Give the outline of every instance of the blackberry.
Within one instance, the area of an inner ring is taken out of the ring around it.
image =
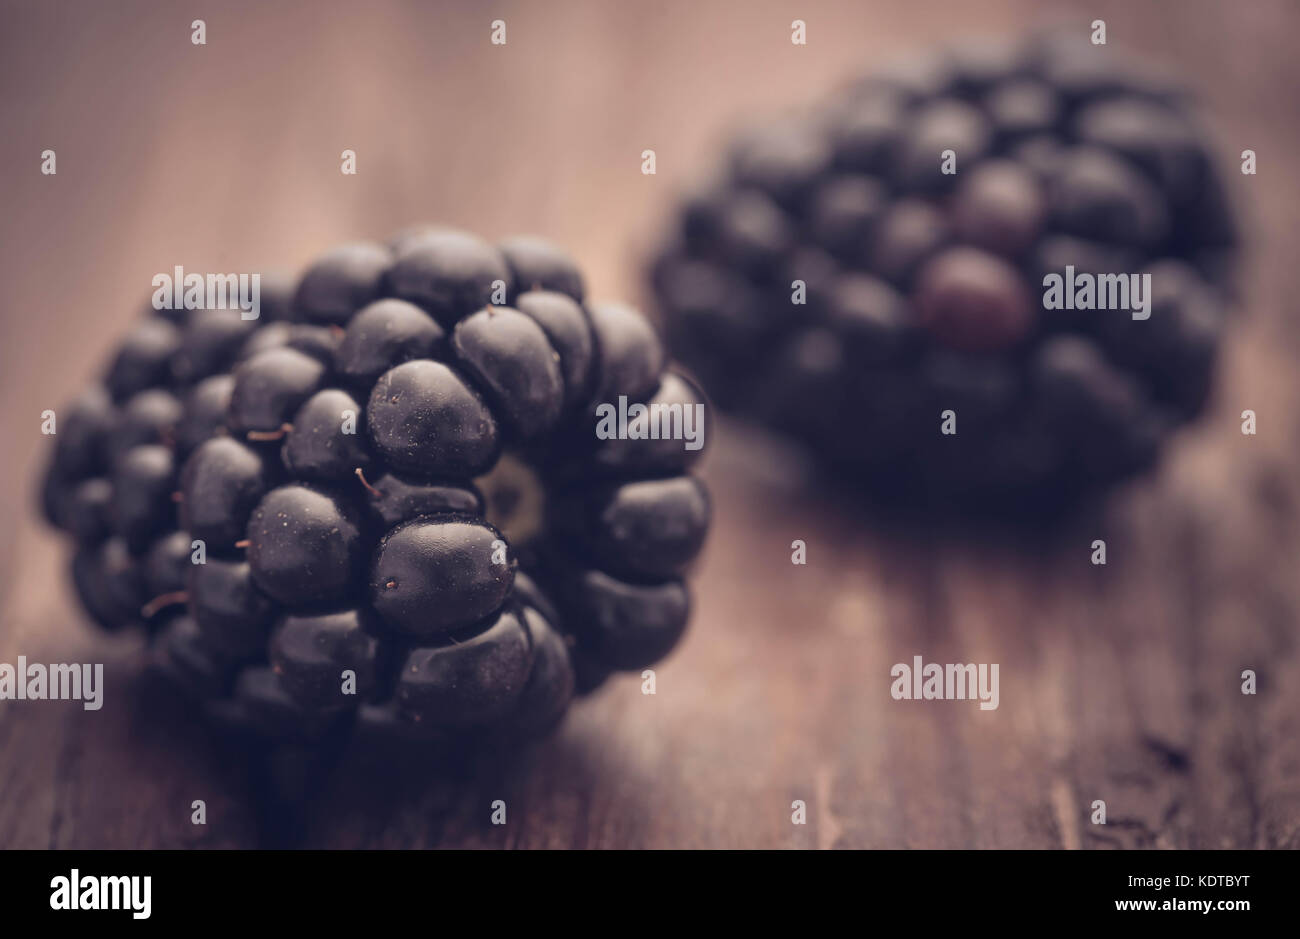
[[[281,454],[282,463],[292,476],[323,481],[347,481],[359,469],[364,471],[370,467],[370,458],[355,429],[355,421],[362,412],[360,405],[347,392],[337,389],[326,389],[316,393],[299,408],[286,435]],[[352,422],[340,417],[352,414]]]
[[[508,308],[489,307],[458,321],[452,336],[453,351],[490,398],[512,429],[522,438],[544,433],[558,420],[564,401],[564,387],[558,354],[540,325],[530,316]]]
[[[371,606],[397,631],[420,637],[444,635],[459,627],[479,621],[500,607],[512,589],[513,568],[498,530],[480,520],[423,516],[397,525],[384,536],[375,552],[370,581]]]
[[[417,360],[398,365],[385,372],[372,387],[367,410],[367,422],[371,440],[378,457],[396,469],[416,475],[426,474],[443,478],[469,478],[487,471],[497,460],[501,447],[497,420],[481,394],[461,373],[446,364],[431,360]]]
[[[180,480],[181,520],[188,533],[218,550],[229,549],[244,538],[249,517],[272,481],[271,470],[262,454],[230,436],[214,436],[197,447],[186,462]]]
[[[258,352],[239,365],[234,373],[234,383],[227,415],[231,431],[239,433],[254,433],[260,435],[256,439],[268,439],[264,435],[277,435],[288,423],[298,408],[320,388],[326,374],[326,366],[319,360],[289,347],[280,347]]]
[[[363,614],[353,609],[317,616],[288,616],[277,626],[270,645],[270,658],[274,670],[293,698],[309,706],[328,707],[337,702],[337,679],[344,668],[355,668],[359,694],[364,698],[373,695],[378,676],[379,643],[374,628],[364,621]]]
[[[472,484],[456,485],[430,481],[409,481],[390,473],[386,474],[364,484],[367,492],[366,503],[372,525],[387,532],[402,522],[428,515],[453,514],[472,516],[482,516],[484,509],[483,497]]]
[[[482,308],[492,302],[499,286],[509,289],[512,279],[505,259],[500,251],[485,241],[467,233],[446,229],[411,236],[399,243],[389,269],[388,279],[395,296],[416,303],[445,325],[450,326],[466,315]]]
[[[405,657],[400,668],[396,694],[399,712],[414,720],[444,727],[490,724],[508,716],[521,697],[534,663],[532,636],[521,609],[506,607],[493,616],[481,630],[459,642],[414,648]]]
[[[362,309],[350,320],[341,340],[337,355],[338,370],[349,380],[361,384],[372,384],[381,374],[394,365],[412,359],[428,358],[438,350],[446,335],[435,320],[418,307],[404,301],[388,299],[378,301]]]
[[[247,532],[247,556],[253,580],[263,592],[291,608],[303,608],[318,603],[333,603],[350,599],[362,562],[362,542],[358,514],[345,494],[307,485],[289,484],[268,491],[250,517]]]
[[[105,377],[105,384],[115,400],[121,401],[136,393],[158,385],[165,381],[173,360],[181,348],[181,335],[173,324],[159,317],[152,317],[143,321],[130,332],[115,357]]]
[[[257,586],[250,563],[240,559],[214,557],[201,564],[193,564],[188,581],[188,601],[190,614],[214,652],[235,659],[254,659],[264,647],[269,632],[279,612],[279,605]]]
[[[309,324],[345,326],[359,309],[381,297],[385,281],[391,273],[392,259],[389,252],[379,244],[358,243],[335,248],[311,265],[298,281],[293,300],[293,316]]]
[[[561,719],[575,693],[592,689],[613,670],[643,668],[670,652],[686,626],[690,602],[683,578],[706,538],[710,501],[691,471],[702,441],[665,434],[612,436],[598,432],[600,405],[643,404],[702,431],[703,393],[670,367],[656,330],[630,306],[588,303],[580,269],[565,252],[540,238],[512,238],[497,246],[449,228],[418,228],[388,243],[346,245],[309,266],[297,283],[273,282],[263,289],[264,319],[249,322],[225,310],[162,311],[131,333],[103,382],[64,412],[43,493],[48,518],[77,539],[73,577],[88,612],[108,628],[145,623],[156,635],[152,659],[200,702],[216,724],[283,745],[315,747],[351,730],[408,743],[542,735]]]
[[[587,315],[571,295],[544,290],[529,290],[516,297],[515,304],[517,309],[537,322],[558,357],[564,392],[563,406],[570,407],[584,399],[589,389],[594,351],[594,342]]]
[[[1151,465],[1170,432],[1200,414],[1208,396],[1228,301],[1237,236],[1223,187],[1192,108],[1180,90],[1129,66],[1087,40],[1049,36],[1007,45],[973,44],[857,83],[808,114],[739,139],[720,183],[687,197],[649,275],[675,353],[701,376],[722,405],[800,439],[834,469],[845,470],[890,501],[1057,507]],[[1047,309],[1044,276],[1065,277],[1067,265],[1082,274],[1150,274],[1150,318],[1134,320],[1130,310]],[[955,411],[956,434],[942,434],[941,415]],[[946,150],[955,154],[956,173],[944,173]]]
[[[175,504],[171,499],[174,483],[173,451],[168,447],[154,444],[134,447],[124,452],[116,463],[112,477],[113,501],[111,509],[114,530],[135,550],[142,550],[151,542],[153,537],[174,526]]]

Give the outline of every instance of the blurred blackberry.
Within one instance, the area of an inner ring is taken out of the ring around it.
[[[103,381],[60,415],[54,457],[45,480],[45,514],[78,542],[72,573],[85,608],[106,628],[147,622],[157,635],[153,659],[222,725],[280,746],[311,747],[358,730],[373,739],[409,744],[540,735],[560,721],[574,693],[594,688],[612,670],[641,668],[668,654],[686,626],[690,603],[683,577],[702,544],[709,518],[708,496],[689,471],[700,451],[675,438],[598,435],[599,404],[620,402],[704,407],[700,390],[669,368],[655,330],[631,308],[587,302],[581,272],[565,252],[537,238],[516,238],[495,246],[454,229],[424,228],[404,233],[388,245],[351,244],[321,257],[294,283],[262,288],[269,315],[253,323],[217,310],[152,312],[119,349]]]
[[[1114,60],[1104,47],[1054,36],[1014,45],[973,44],[857,84],[810,114],[746,135],[735,143],[722,182],[688,197],[650,275],[674,353],[699,375],[719,403],[803,440],[826,461],[899,502],[940,499],[978,505],[1061,503],[1151,465],[1169,433],[1201,412],[1209,392],[1237,240],[1222,184],[1189,105],[1178,87]],[[1129,310],[1073,311],[1044,309],[1043,277],[1071,265],[1078,273],[1151,274],[1151,318],[1136,321]],[[940,414],[956,412],[956,435],[940,434]],[[956,174],[940,171],[947,150],[955,153]]]

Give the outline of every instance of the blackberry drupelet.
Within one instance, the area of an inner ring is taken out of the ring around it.
[[[1059,507],[1152,464],[1172,430],[1196,417],[1206,403],[1228,299],[1237,237],[1223,188],[1192,109],[1178,87],[1119,61],[1083,37],[1048,36],[1013,45],[974,44],[852,86],[808,115],[743,137],[735,144],[724,181],[689,197],[650,274],[674,353],[703,379],[720,404],[804,441],[829,467],[847,471],[885,502]],[[1045,309],[1043,277],[1069,266],[1081,273],[1151,274],[1150,318],[1134,320],[1130,310]],[[956,412],[956,435],[941,434],[941,411]],[[955,154],[955,174],[942,173],[945,150]]]
[[[293,283],[272,284],[260,322],[221,310],[160,311],[131,333],[103,382],[61,414],[53,461],[45,481],[45,513],[79,543],[72,572],[86,609],[108,628],[146,622],[157,636],[152,657],[221,724],[278,744],[314,746],[356,730],[406,742],[538,736],[557,724],[575,693],[592,689],[613,670],[642,668],[670,652],[687,624],[690,596],[682,578],[702,546],[709,520],[708,494],[689,472],[700,451],[677,439],[600,439],[596,407],[619,400],[690,407],[705,405],[698,387],[670,369],[655,329],[628,306],[587,304],[581,272],[567,253],[539,238],[514,238],[498,246],[447,228],[419,228],[384,244],[352,244],[326,254]]]

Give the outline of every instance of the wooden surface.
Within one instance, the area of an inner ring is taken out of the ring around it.
[[[512,763],[479,761],[448,777],[422,772],[400,778],[349,762],[307,811],[304,844],[333,847],[1295,847],[1300,844],[1300,657],[1297,653],[1300,538],[1297,219],[1295,3],[1092,3],[1056,6],[1068,23],[1107,18],[1112,40],[1189,71],[1207,99],[1228,166],[1245,146],[1259,150],[1259,176],[1233,182],[1247,209],[1252,243],[1243,311],[1230,336],[1214,407],[1203,423],[1181,435],[1161,470],[1040,539],[877,523],[849,493],[803,487],[797,469],[754,433],[727,424],[714,439],[705,472],[715,494],[716,524],[695,581],[699,607],[686,642],[658,670],[658,695],[642,696],[636,677],[620,678],[574,708],[558,737]],[[109,679],[104,710],[89,714],[74,703],[0,703],[0,847],[235,847],[261,842],[246,771],[140,680],[138,639],[97,634],[80,615],[66,585],[64,544],[40,525],[31,507],[33,481],[46,452],[38,417],[86,382],[143,303],[154,271],[294,266],[339,240],[381,236],[417,219],[461,224],[493,237],[526,230],[556,238],[581,259],[596,297],[637,296],[637,264],[675,190],[700,172],[737,120],[810,99],[860,70],[950,37],[1015,30],[1045,5],[1025,2],[806,3],[510,4],[338,4],[219,3],[208,14],[208,46],[189,44],[190,8],[127,3],[4,4],[0,40],[3,327],[0,367],[0,661],[106,661]],[[972,702],[896,702],[888,696],[892,663],[999,662],[1001,707],[984,713]],[[792,16],[809,21],[809,47],[788,43]],[[488,44],[489,21],[507,19],[508,46]],[[659,176],[639,175],[643,148],[658,150]],[[39,175],[39,152],[57,149],[58,176]],[[1241,409],[1259,413],[1259,436],[1239,434]],[[359,176],[338,173],[343,148],[358,151]],[[1108,539],[1108,565],[1089,564],[1092,539]],[[1242,669],[1258,671],[1259,695],[1240,694]],[[192,799],[207,801],[207,827],[189,824]],[[790,565],[791,540],[808,542],[808,565]],[[508,825],[488,824],[493,799],[508,803]],[[1087,822],[1094,799],[1106,800],[1107,826]],[[807,801],[808,825],[791,824],[791,802]]]

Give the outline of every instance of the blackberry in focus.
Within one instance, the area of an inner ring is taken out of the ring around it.
[[[72,579],[90,616],[109,629],[144,624],[154,638],[152,659],[220,725],[276,745],[314,747],[359,732],[405,743],[541,736],[560,721],[574,695],[591,690],[614,670],[644,668],[669,653],[686,627],[690,605],[684,578],[704,542],[710,511],[706,489],[689,473],[701,450],[662,436],[601,439],[598,406],[619,401],[704,408],[702,392],[670,367],[656,330],[630,306],[589,304],[579,267],[563,250],[537,237],[512,238],[496,246],[467,233],[426,226],[382,244],[356,243],[325,254],[295,282],[269,281],[263,287],[263,317],[250,322],[227,310],[152,310],[112,360],[103,380],[62,412],[42,495],[46,516],[77,542]]]
[[[973,44],[853,85],[811,112],[737,140],[722,181],[689,197],[651,269],[651,284],[675,355],[701,377],[719,404],[792,436],[886,503],[1058,508],[1152,465],[1173,430],[1197,417],[1206,402],[1232,287],[1237,235],[1224,189],[1192,107],[1180,89],[1080,38],[1049,35],[1013,45]],[[1044,276],[1066,276],[1067,266],[1080,275],[1150,275],[1149,319],[1133,318],[1133,308],[1047,309]],[[955,433],[941,434],[941,414],[955,412]],[[955,158],[955,173],[943,173],[945,157]]]

